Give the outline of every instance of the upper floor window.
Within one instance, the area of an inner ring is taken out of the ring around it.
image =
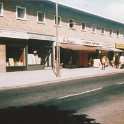
[[[4,3],[0,2],[0,16],[3,16],[3,4]]]
[[[104,28],[102,28],[101,31],[101,33],[104,33]]]
[[[119,31],[117,29],[116,33],[118,37],[119,34]]]
[[[85,23],[82,23],[82,30],[85,30],[86,26]]]
[[[112,34],[112,29],[110,29],[109,31],[110,37]]]
[[[96,27],[93,25],[92,27],[92,31],[95,32]]]
[[[16,6],[16,18],[19,19],[25,19],[26,17],[26,8],[24,7]]]
[[[62,17],[58,16],[58,25],[60,25],[61,19],[61,18]],[[56,21],[56,16],[54,17],[55,21],[55,24],[57,24],[56,22],[57,20]]]
[[[73,20],[69,20],[69,27],[72,28],[74,27],[74,21]]]
[[[45,20],[45,14],[43,12],[39,12],[38,10],[37,15],[37,21],[40,22],[44,22]]]

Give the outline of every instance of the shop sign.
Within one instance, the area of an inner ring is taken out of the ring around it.
[[[80,38],[76,38],[72,37],[74,38],[69,38],[65,39],[64,37],[63,42],[63,43],[67,43],[76,44],[80,44],[81,43],[81,39]]]
[[[115,46],[115,48],[122,49],[124,49],[124,44],[120,44],[116,43]]]
[[[88,42],[83,42],[83,45],[92,46],[101,46],[101,44],[99,43],[87,41]]]

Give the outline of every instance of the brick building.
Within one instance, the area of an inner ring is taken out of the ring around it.
[[[52,66],[52,47],[55,40],[56,33],[55,8],[55,3],[48,1],[19,0],[11,0],[11,2],[8,0],[0,0],[0,71],[3,72],[7,71],[24,70],[41,69]],[[61,48],[60,51],[60,59],[64,67],[84,67],[88,66],[88,62],[90,57],[94,58],[98,58],[100,53],[104,53],[108,55],[109,53],[120,52],[119,48],[120,49],[124,49],[124,39],[123,35],[124,31],[124,25],[120,23],[110,20],[94,15],[61,5],[59,5],[59,15],[58,19],[59,23],[59,43]]]

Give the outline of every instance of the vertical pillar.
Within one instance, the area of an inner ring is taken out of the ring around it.
[[[26,69],[28,69],[28,41],[26,42],[25,51],[25,61]]]
[[[0,44],[0,72],[6,72],[6,45],[4,45]]]
[[[52,65],[51,60],[52,62],[51,58],[51,54],[50,52],[49,59],[49,67],[53,66]]]

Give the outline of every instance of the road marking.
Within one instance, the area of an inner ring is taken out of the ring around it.
[[[58,98],[58,99],[62,99],[71,97],[80,95],[92,92],[97,91],[103,89],[103,87],[99,87],[99,88],[94,89],[82,92],[73,94],[71,94],[64,96]]]

